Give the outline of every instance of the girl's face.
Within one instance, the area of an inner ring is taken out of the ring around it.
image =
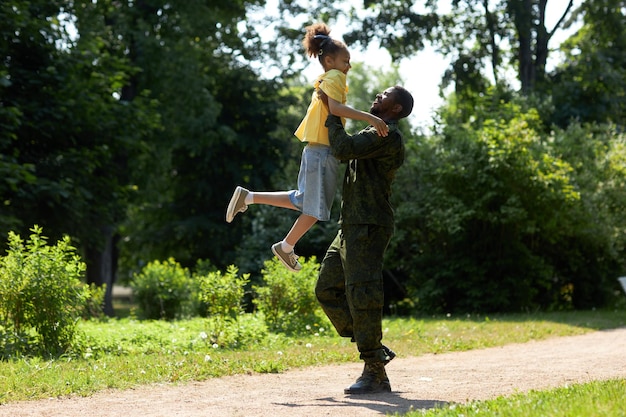
[[[351,67],[350,62],[350,53],[346,50],[341,50],[333,56],[328,56],[325,61],[326,65],[326,71],[333,69],[343,72],[345,74],[347,74]]]

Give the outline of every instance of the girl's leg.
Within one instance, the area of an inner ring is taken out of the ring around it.
[[[298,261],[298,257],[294,252],[294,246],[297,242],[318,220],[314,217],[302,214],[301,214],[295,222],[285,239],[272,245],[272,251],[285,266],[292,271],[297,272],[303,267]]]
[[[316,218],[305,214],[301,214],[296,220],[293,225],[291,229],[286,236],[283,241],[293,248],[300,239],[310,228],[317,222]]]
[[[282,191],[278,192],[250,192],[251,202],[246,201],[247,204],[261,204],[284,208],[295,210],[298,210],[292,203],[289,196],[291,192],[289,191]]]
[[[268,192],[254,192],[239,186],[235,190],[228,205],[226,213],[226,220],[229,224],[238,213],[244,213],[247,209],[248,205],[255,204],[261,204],[290,209],[294,210],[298,210],[293,204],[290,199],[290,191]]]

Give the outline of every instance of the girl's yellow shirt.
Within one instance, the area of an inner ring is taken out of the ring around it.
[[[345,104],[347,100],[347,96],[348,88],[346,80],[346,74],[340,71],[333,69],[321,75],[314,83],[314,89],[309,107],[305,116],[294,134],[303,142],[315,143],[329,146],[328,133],[325,123],[328,116],[328,109],[319,98],[317,94],[317,88],[321,89],[326,95],[340,103]],[[342,118],[342,122],[345,126],[345,119]]]

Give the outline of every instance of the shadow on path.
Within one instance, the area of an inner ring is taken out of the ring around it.
[[[336,411],[344,407],[347,413],[355,408],[365,408],[376,412],[382,415],[396,414],[405,414],[411,411],[418,410],[425,410],[443,407],[451,403],[435,400],[418,400],[406,398],[402,392],[392,392],[390,393],[383,393],[360,395],[347,395],[342,399],[333,398],[333,397],[320,398],[310,403],[274,403],[274,405],[288,407],[302,410],[308,407],[312,407],[318,409],[322,409],[326,407],[334,408],[333,412],[327,413],[331,415],[338,415]],[[327,415],[323,411],[321,415]]]

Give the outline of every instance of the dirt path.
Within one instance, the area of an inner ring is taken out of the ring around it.
[[[456,403],[493,398],[498,396],[595,380],[626,378],[626,328],[596,332],[580,336],[565,337],[473,351],[416,357],[397,358],[387,366],[393,393],[364,396],[345,396],[342,389],[355,381],[362,369],[361,363],[309,368],[277,374],[241,375],[182,385],[152,385],[128,391],[105,391],[86,398],[77,397],[14,403],[0,406],[0,416],[15,417],[135,417],[171,417],[178,416],[191,417],[222,416],[226,417],[361,416],[379,416],[395,413],[405,413],[412,409],[432,408],[438,404]]]

